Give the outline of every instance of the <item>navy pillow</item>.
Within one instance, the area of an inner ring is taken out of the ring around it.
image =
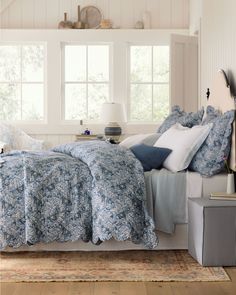
[[[165,160],[172,151],[172,150],[165,148],[163,148],[148,146],[144,144],[139,144],[132,146],[130,149],[141,163],[144,169],[144,171],[149,171],[153,169],[157,169],[160,168]]]

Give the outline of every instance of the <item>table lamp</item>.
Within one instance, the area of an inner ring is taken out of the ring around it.
[[[110,103],[105,103],[102,105],[101,114],[101,118],[103,122],[107,124],[104,131],[106,139],[107,138],[112,139],[116,141],[118,141],[121,134],[122,134],[122,130],[119,124],[117,123],[123,122],[125,121],[125,117],[123,105],[119,103],[115,103],[114,102]]]

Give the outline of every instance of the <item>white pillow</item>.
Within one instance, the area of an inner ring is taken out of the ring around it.
[[[138,134],[130,136],[123,140],[120,144],[120,145],[124,147],[129,148],[137,144],[140,144],[144,142],[146,138],[151,137],[149,136],[157,135],[157,134],[154,133],[150,134]]]
[[[8,150],[40,150],[44,149],[44,141],[35,139],[31,137],[21,130],[5,122],[0,122],[0,141],[4,143],[8,146]]]
[[[9,152],[11,150],[9,145],[4,142],[0,141],[0,153],[3,149],[4,154],[6,152]]]
[[[203,125],[198,125],[191,128],[185,127],[178,123],[175,124],[165,132],[162,135],[156,142],[154,145],[156,147],[162,147],[171,149],[172,151],[163,164],[164,167],[173,172],[177,172],[186,169],[189,165],[192,159],[207,137],[213,125],[214,124],[209,124],[202,126]]]

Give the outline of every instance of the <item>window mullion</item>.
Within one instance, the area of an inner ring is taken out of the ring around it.
[[[108,84],[108,86],[110,82],[108,81],[94,81],[96,80],[92,81],[88,81],[84,80],[85,81],[66,81],[66,83],[73,84],[93,84],[91,85],[95,84],[99,84],[97,85],[102,84]]]
[[[141,44],[129,45],[129,50],[130,60],[132,57],[132,51],[131,49],[133,45],[139,48],[140,47],[142,53],[142,46],[146,47],[143,54],[149,54],[149,60],[142,59],[138,60],[138,55],[134,52],[135,61],[137,65],[137,69],[141,69],[143,65],[143,67],[148,67],[149,75],[151,70],[151,73],[149,81],[142,82],[142,81],[129,81],[129,89],[134,85],[141,85],[146,86],[147,90],[143,90],[145,95],[149,94],[151,97],[151,102],[143,98],[143,102],[144,106],[145,114],[140,114],[139,110],[134,109],[136,113],[135,114],[137,117],[137,122],[154,122],[157,115],[158,121],[161,114],[162,116],[162,107],[166,111],[167,102],[163,100],[167,98],[166,88],[161,87],[161,90],[156,86],[161,85],[159,86],[169,85],[169,81],[160,81],[163,80],[162,75],[165,73],[160,72],[161,77],[160,77],[159,81],[155,81],[155,55],[154,57],[156,47],[158,48],[162,46],[152,44],[148,45]],[[159,66],[163,64],[164,68],[169,71],[169,64],[167,64],[167,55],[169,48],[164,49],[164,51],[160,48],[161,52],[160,59],[159,57],[156,66],[158,71],[160,70]],[[129,113],[129,121],[134,122],[130,117],[132,111],[130,106]],[[131,75],[131,65],[129,62],[129,80]],[[158,104],[158,109],[155,110],[155,105],[156,101]],[[131,101],[131,96],[129,94],[129,105]],[[159,100],[159,95],[165,96]],[[148,121],[145,121],[144,117],[148,118]],[[155,98],[155,93],[157,90],[157,95]],[[164,92],[162,94],[162,88]],[[151,65],[148,63],[151,62]],[[162,58],[164,59],[162,62]],[[138,80],[137,78],[134,80]]]
[[[152,120],[153,122],[154,114],[154,109],[153,111],[154,104],[153,100],[154,88],[153,90],[154,86],[154,77],[153,77],[154,75],[153,70],[154,72],[153,59],[153,46],[150,48],[152,48],[151,53],[151,66],[152,76],[151,74],[152,80],[151,88],[152,102]]]
[[[21,97],[20,102],[21,118],[22,121],[23,119],[23,109],[22,111],[23,103],[23,97],[22,99],[23,91],[23,84],[22,73],[23,59],[23,55],[22,44],[20,47],[20,99]]]
[[[88,93],[88,84],[89,86],[88,81],[88,44],[86,47],[86,107],[87,119],[86,117],[87,121],[89,117],[89,111],[88,107],[89,101],[88,103],[89,98]]]
[[[75,89],[74,93],[68,93],[70,100],[65,97],[65,104],[64,108],[65,110],[68,104],[68,111],[64,120],[74,122],[82,119],[86,120],[86,123],[98,123],[100,103],[102,103],[104,98],[108,99],[110,97],[111,87],[110,74],[113,69],[110,58],[110,46],[102,44],[103,47],[99,48],[100,43],[93,45],[86,43],[78,46],[78,48],[74,47],[70,48],[74,43],[64,43],[64,48],[68,46],[68,51],[63,58],[64,59],[70,73],[69,78],[66,82],[67,85],[71,85],[70,88]],[[104,78],[104,74],[107,74],[107,69],[103,68],[103,60],[109,68],[109,76]],[[75,64],[69,54],[75,55],[75,61],[78,61],[78,65]],[[78,111],[72,107],[77,104],[81,104]],[[82,87],[83,92],[76,94],[76,92]],[[77,51],[80,56],[76,57]],[[100,59],[99,52],[101,52],[101,57]],[[101,69],[98,67],[101,65]]]

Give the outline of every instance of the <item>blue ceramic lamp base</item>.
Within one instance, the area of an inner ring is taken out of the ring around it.
[[[106,139],[112,139],[116,141],[118,141],[122,133],[122,130],[118,123],[114,122],[110,122],[105,128],[104,132],[105,134]]]

